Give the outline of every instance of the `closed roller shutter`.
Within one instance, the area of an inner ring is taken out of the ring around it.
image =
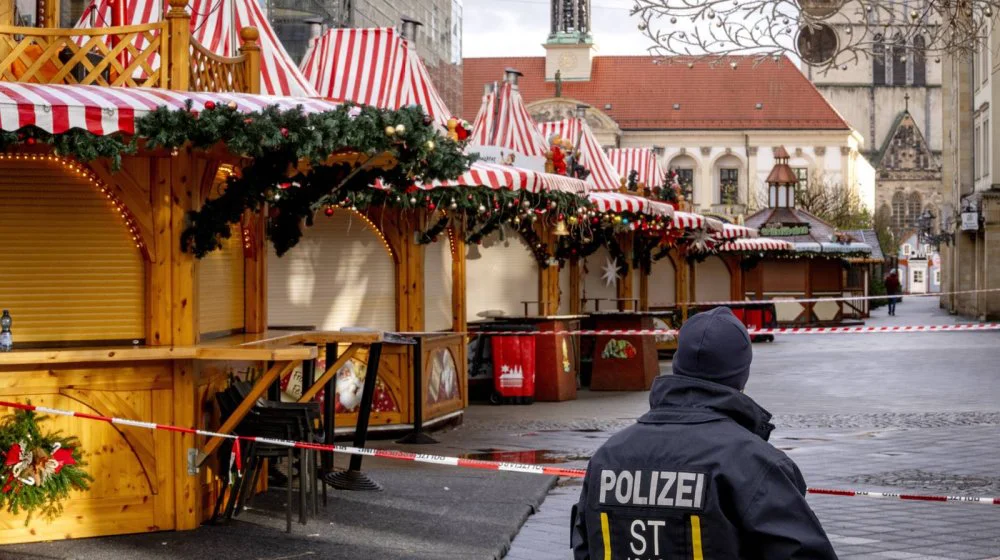
[[[649,304],[652,308],[673,306],[676,301],[676,287],[675,289],[676,273],[675,268],[672,261],[665,257],[661,259],[653,262],[649,283]]]
[[[441,235],[438,242],[424,246],[425,265],[424,270],[424,293],[425,329],[432,331],[452,329],[452,257],[449,239],[447,235]]]
[[[521,316],[525,313],[522,301],[538,301],[539,271],[537,261],[516,232],[506,229],[504,239],[500,241],[498,233],[492,236],[479,246],[470,246],[466,267],[467,305],[467,321],[483,320],[479,313],[491,310],[503,311],[506,316]],[[529,305],[529,312],[534,313],[535,306]]]
[[[617,299],[617,282],[607,285],[603,277],[605,268],[611,259],[610,251],[606,247],[602,246],[582,261],[584,279],[583,284],[583,293],[582,297],[591,300],[595,298],[608,299]],[[600,309],[605,312],[618,308],[614,302],[600,301]],[[586,310],[595,310],[595,301],[586,301]],[[618,263],[619,267],[625,263]]]
[[[15,345],[20,342],[130,340],[145,338],[145,289],[144,260],[122,220],[106,198],[88,181],[65,173],[58,164],[47,162],[0,162],[0,306],[11,311]]]
[[[308,326],[323,330],[335,330],[345,327],[363,327],[391,331],[396,329],[396,292],[395,265],[381,238],[362,217],[348,210],[337,210],[332,217],[318,216],[313,227],[305,229],[303,237],[295,247],[279,258],[269,243],[268,272],[268,310],[270,326]]]
[[[236,225],[230,238],[223,241],[221,249],[211,252],[199,261],[198,281],[199,297],[198,302],[200,333],[218,333],[244,330],[244,275],[245,265],[240,226]]]
[[[710,256],[705,260],[696,264],[695,295],[696,302],[725,301],[730,300],[730,273],[724,262],[718,256]]]

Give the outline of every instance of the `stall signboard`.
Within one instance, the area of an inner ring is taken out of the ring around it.
[[[481,161],[494,164],[512,166],[536,172],[544,172],[545,168],[546,158],[539,156],[532,156],[512,150],[496,146],[480,145],[469,145],[465,152],[470,153],[478,153]]]
[[[808,235],[810,232],[810,228],[809,224],[768,224],[759,230],[759,235],[763,237],[787,237]]]

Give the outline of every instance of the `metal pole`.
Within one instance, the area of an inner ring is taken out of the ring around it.
[[[382,342],[375,342],[369,348],[368,361],[360,408],[357,423],[355,430],[354,446],[360,448],[365,447],[368,429],[382,348]],[[361,471],[363,455],[351,455],[349,469],[343,472],[324,475],[324,481],[339,489],[362,491],[381,491],[383,487]]]
[[[411,433],[397,441],[397,443],[410,444],[434,444],[439,442],[423,432],[423,381],[423,337],[416,337],[416,344],[413,349],[413,359],[412,363],[413,377],[412,385],[413,389],[413,414],[414,412],[413,430]]]

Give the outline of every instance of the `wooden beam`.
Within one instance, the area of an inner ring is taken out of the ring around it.
[[[147,325],[146,340],[149,345],[171,345],[173,341],[172,321],[172,302],[171,275],[174,241],[171,216],[170,161],[165,158],[152,158],[150,164],[150,177],[153,225],[153,236],[147,241],[152,259],[146,269],[146,305]]]
[[[580,261],[579,257],[572,257],[569,262],[569,273],[570,277],[569,294],[565,295],[569,298],[569,312],[572,316],[581,314],[581,290],[582,278],[581,274]]]
[[[634,271],[632,264],[631,256],[633,252],[634,237],[635,233],[623,235],[619,237],[621,249],[626,258],[625,267],[625,274],[619,281],[617,285],[617,297],[621,300],[628,300],[635,297],[633,293]],[[619,311],[626,311],[626,305],[632,306],[632,312],[637,310],[634,306],[634,302],[618,301],[618,307]]]
[[[245,218],[243,227],[249,229],[251,246],[244,251],[245,272],[244,293],[244,325],[246,333],[264,333],[267,329],[267,268],[268,252],[266,232],[266,221],[263,217],[267,213],[266,205],[257,215],[249,215]]]
[[[197,259],[181,246],[181,236],[188,224],[188,212],[200,208],[200,184],[195,179],[196,165],[190,148],[180,149],[178,155],[169,158],[170,167],[171,209],[171,242],[172,264],[171,268],[172,316],[173,345],[193,345],[197,343],[199,330],[197,304]]]
[[[454,227],[448,231],[451,240],[452,254],[452,308],[453,316],[452,327],[454,332],[463,332],[467,331],[466,268],[466,249],[464,228]]]
[[[216,432],[223,434],[230,434],[246,416],[259,398],[264,395],[271,384],[293,370],[301,361],[277,362],[255,383],[250,392],[237,407],[230,416]],[[223,438],[216,436],[210,439],[202,449],[199,464],[203,463],[222,443]]]
[[[312,401],[316,396],[347,362],[356,355],[362,346],[357,344],[353,344],[331,364],[328,366],[325,372],[314,382],[312,386],[305,390],[297,402],[304,403]],[[327,362],[331,359],[328,355]]]

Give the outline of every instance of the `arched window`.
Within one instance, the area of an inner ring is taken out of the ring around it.
[[[891,222],[893,229],[899,231],[905,226],[906,206],[906,198],[902,191],[898,191],[893,195],[892,202]]]
[[[914,227],[918,225],[919,219],[922,212],[922,196],[917,192],[910,192],[907,202],[907,224]]]
[[[901,34],[897,34],[893,37],[892,46],[892,85],[906,85],[906,45]]]
[[[912,84],[915,86],[922,86],[926,84],[926,64],[925,41],[921,35],[916,35],[913,40],[912,56],[913,72],[913,79]]]
[[[693,203],[699,202],[695,196],[695,171],[697,166],[696,161],[689,155],[683,154],[677,156],[670,161],[668,168],[677,171],[678,175],[678,180],[685,198]]]
[[[876,85],[886,85],[886,72],[885,49],[884,41],[882,35],[876,35],[875,39],[875,43],[873,47],[873,83]]]

